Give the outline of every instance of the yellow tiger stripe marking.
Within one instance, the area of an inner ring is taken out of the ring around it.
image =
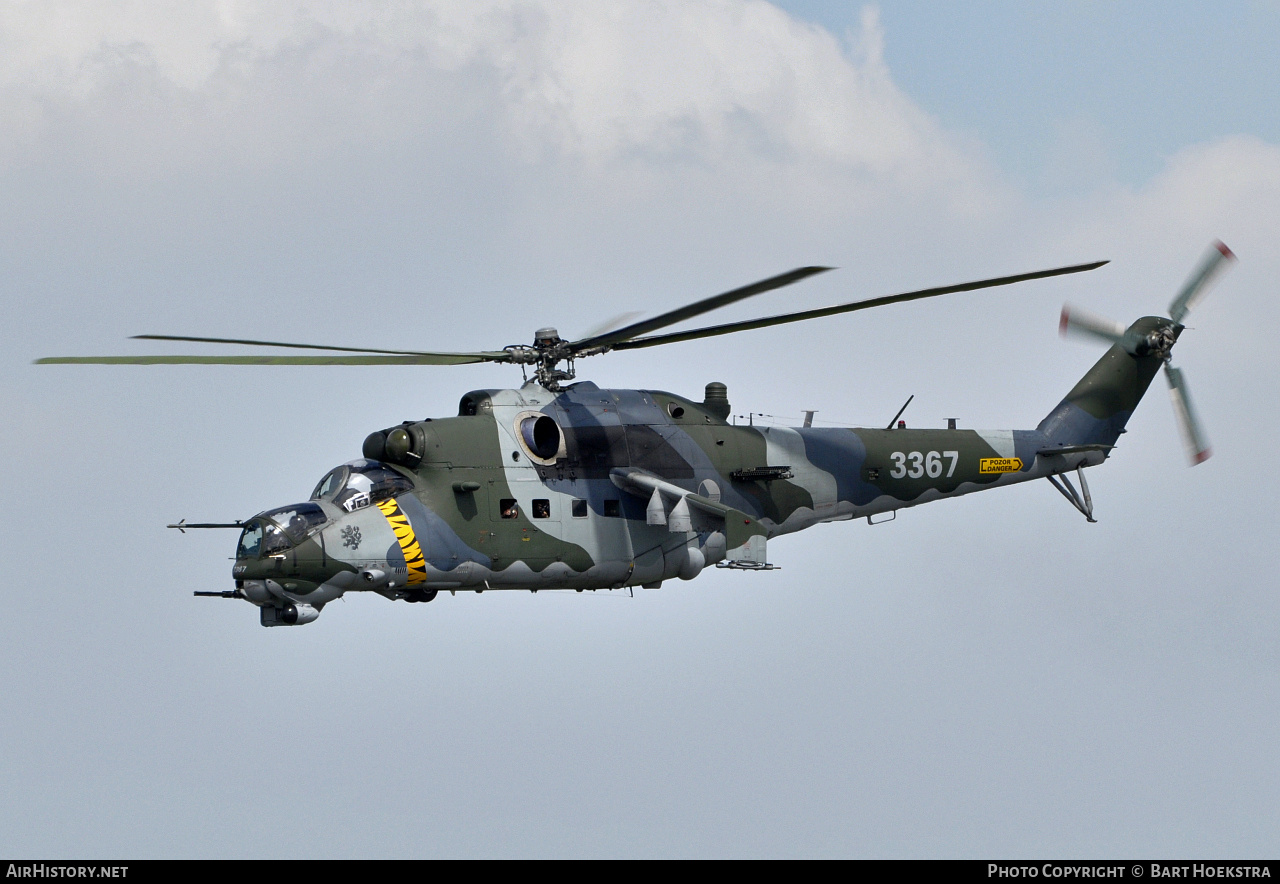
[[[395,498],[390,498],[376,504],[387,520],[403,553],[408,571],[407,583],[411,585],[424,582],[427,580],[425,560],[409,519],[401,510]]]

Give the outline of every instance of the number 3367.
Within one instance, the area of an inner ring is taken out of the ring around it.
[[[893,478],[902,478],[906,477],[917,479],[926,475],[932,479],[942,476],[944,467],[943,458],[947,460],[945,476],[949,478],[953,475],[958,458],[958,451],[932,451],[925,453],[913,451],[908,453],[894,452],[890,455],[894,465],[889,475]]]

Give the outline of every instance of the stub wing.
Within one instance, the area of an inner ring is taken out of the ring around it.
[[[731,562],[765,565],[765,526],[748,514],[702,495],[688,491],[647,471],[633,468],[615,468],[609,475],[616,487],[647,501],[647,521],[653,525],[665,524],[671,532],[720,532],[724,535],[727,548],[726,558]]]

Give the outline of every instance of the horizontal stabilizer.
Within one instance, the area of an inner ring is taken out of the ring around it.
[[[1044,456],[1064,455],[1096,451],[1111,451],[1116,446],[1105,444],[1083,444],[1081,445],[1070,445],[1044,448],[1037,451],[1037,455]]]

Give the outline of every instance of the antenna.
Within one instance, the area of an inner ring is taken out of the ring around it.
[[[893,429],[896,423],[914,398],[914,394],[912,394],[889,423],[886,429]]]

